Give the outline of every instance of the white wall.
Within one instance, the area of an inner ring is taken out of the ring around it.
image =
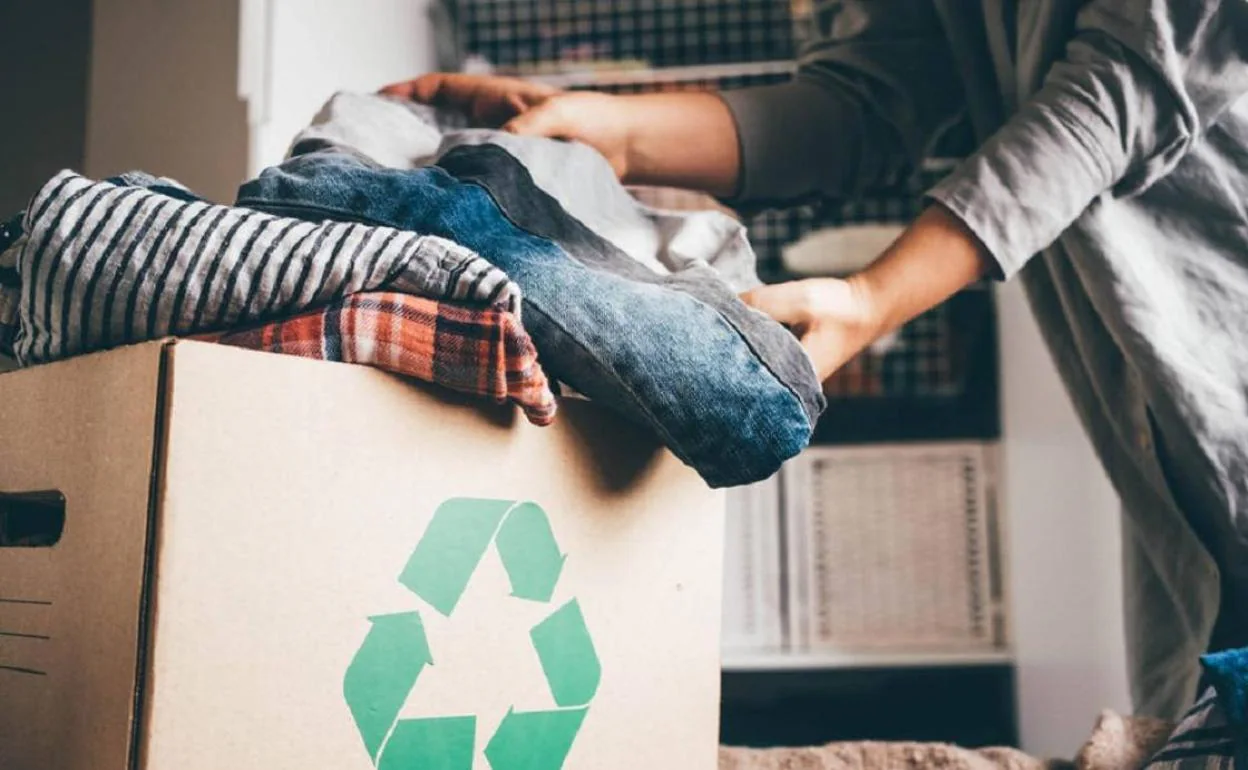
[[[999,291],[1002,358],[1005,484],[1003,494],[1008,520],[1022,738],[1025,749],[1036,754],[1069,758],[1089,735],[1097,714],[1103,707],[1131,713],[1126,680],[1122,614],[1122,589],[1118,501],[1083,432],[1054,369],[1026,303],[1021,285],[1016,280]]]
[[[337,89],[370,89],[431,70],[435,58],[426,0],[242,0],[233,2],[171,3],[155,0],[96,0],[94,4],[94,44],[85,166],[89,175],[99,177],[134,168],[174,177],[209,198],[231,201],[239,183],[281,160],[293,136]]]
[[[97,179],[132,169],[173,177],[210,199],[231,201],[246,172],[248,140],[245,103],[240,99],[237,86],[238,30],[238,3],[223,2],[167,2],[163,0],[93,0],[92,56],[85,164],[86,174]]]
[[[431,70],[435,62],[432,30],[427,15],[427,0],[269,0],[267,61],[256,61],[259,88],[268,95],[252,112],[258,124],[251,152],[251,173],[281,161],[294,135],[303,128],[329,97],[338,89],[372,91],[390,82],[406,79]]]

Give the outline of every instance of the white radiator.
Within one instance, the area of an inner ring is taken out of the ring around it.
[[[995,448],[984,443],[811,448],[782,471],[787,589],[787,646],[794,653],[968,653],[1001,651],[1009,647],[1000,523],[995,502]]]

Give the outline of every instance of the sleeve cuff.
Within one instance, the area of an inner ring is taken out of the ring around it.
[[[1020,271],[1027,259],[1018,259],[1002,232],[975,214],[981,208],[974,203],[975,195],[954,185],[946,186],[942,184],[927,192],[924,199],[929,203],[940,204],[961,221],[987,250],[992,260],[988,277],[996,281],[1005,281]]]
[[[1039,112],[1034,105],[1019,113],[975,153],[926,194],[927,199],[942,204],[963,221],[989,251],[997,264],[997,278],[1004,280],[1014,276],[1036,254],[1053,243],[1108,186],[1108,160],[1097,150],[1099,137],[1092,136],[1074,115],[1060,120]]]

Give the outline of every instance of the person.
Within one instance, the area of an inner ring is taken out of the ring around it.
[[[1205,651],[1248,644],[1248,175],[1248,4],[1240,0],[840,0],[813,4],[817,33],[790,83],[735,91],[620,96],[559,90],[519,79],[436,73],[382,89],[396,96],[464,109],[477,121],[522,134],[580,141],[599,149],[626,183],[704,190],[738,207],[761,207],[811,198],[844,199],[904,182],[942,135],[963,118],[971,124],[979,146],[927,195],[928,206],[899,239],[865,270],[849,279],[816,278],[758,288],[743,299],[795,330],[825,377],[878,338],[980,278],[1007,279],[1020,272],[1034,313],[1079,415],[1122,501],[1129,676],[1137,712],[1172,718],[1189,706],[1199,681],[1198,657]]]

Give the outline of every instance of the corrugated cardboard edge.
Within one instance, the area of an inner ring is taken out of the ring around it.
[[[146,538],[146,552],[144,560],[137,624],[136,666],[132,712],[129,765],[131,770],[142,770],[145,766],[145,735],[150,716],[146,709],[147,686],[150,675],[152,631],[154,624],[153,599],[155,588],[155,575],[159,554],[159,521],[165,482],[164,463],[170,419],[167,409],[173,385],[173,369],[172,362],[177,339],[163,339],[156,344],[164,345],[156,373],[157,379],[153,448],[150,470]]]

